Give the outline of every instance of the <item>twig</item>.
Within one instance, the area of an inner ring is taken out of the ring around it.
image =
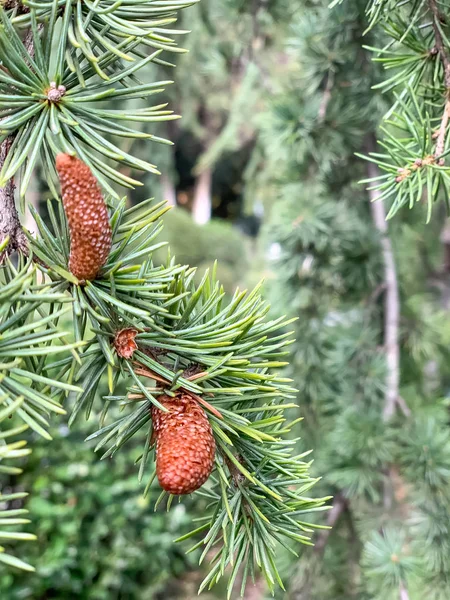
[[[326,86],[322,97],[318,112],[318,119],[319,123],[323,123],[325,119],[329,103],[331,99],[332,95],[332,90],[334,82],[334,72],[330,70],[328,73]]]
[[[397,404],[400,409],[405,417],[407,417],[411,416],[411,411],[407,404],[405,400],[402,396],[398,395],[397,398]]]
[[[222,414],[213,406],[205,400],[205,399],[182,386],[180,386],[184,393],[188,394],[190,396],[199,404],[208,410],[218,418],[222,420],[223,418]],[[162,377],[158,375],[146,367],[143,366],[136,362],[137,368],[135,369],[135,373],[152,379],[166,385],[172,385],[169,381]],[[195,374],[191,377],[188,377],[188,379],[197,379],[199,374]],[[131,398],[130,394],[128,397]],[[132,395],[135,397],[137,395]]]
[[[365,302],[368,306],[375,303],[377,301],[381,294],[385,292],[386,288],[386,283],[382,282],[372,291],[368,297]]]
[[[443,17],[440,13],[437,5],[436,0],[428,0],[429,6],[434,18],[433,23],[433,27],[435,35],[436,47],[441,57],[444,68],[445,76],[444,74],[445,87],[450,91],[450,55],[447,51],[445,45],[440,29],[439,23],[443,22]]]
[[[445,145],[445,141],[448,125],[450,118],[450,55],[447,51],[445,45],[440,29],[440,24],[443,20],[437,5],[436,0],[428,0],[429,7],[433,15],[433,26],[436,44],[436,49],[438,50],[444,69],[444,82],[446,90],[446,100],[443,114],[438,132],[436,145],[435,156],[438,157],[444,153]],[[439,162],[440,166],[444,164],[443,157]]]
[[[398,402],[400,377],[399,364],[400,360],[399,337],[400,302],[396,267],[392,244],[389,236],[384,203],[378,200],[378,194],[376,190],[369,190],[374,225],[380,234],[384,268],[385,299],[384,306],[384,345],[386,356],[386,367],[387,365],[385,400],[383,415],[384,422],[389,421],[394,414]],[[374,163],[368,162],[368,178],[375,178],[379,176],[378,168]],[[371,138],[367,144],[371,153],[375,147]]]
[[[445,145],[445,141],[447,130],[448,125],[450,118],[450,90],[447,91],[447,99],[445,104],[443,116],[440,125],[436,145],[435,156],[440,157],[444,153]],[[438,162],[439,166],[444,166],[445,159],[441,157]]]
[[[25,255],[29,254],[28,242],[25,234],[22,228],[15,202],[15,185],[14,178],[11,178],[0,191],[0,245],[7,237],[9,241],[7,247],[0,255],[0,265],[9,253],[19,251]],[[2,169],[11,147],[14,140],[14,136],[9,136],[0,146],[0,170]],[[34,56],[33,34],[30,29],[26,34],[23,43],[30,57]],[[9,3],[9,7],[13,7],[17,5],[21,8],[21,3],[14,0]],[[43,25],[39,25],[40,30]]]
[[[319,574],[322,558],[332,530],[348,507],[348,500],[344,497],[342,493],[338,493],[334,498],[332,509],[328,513],[327,522],[327,526],[331,528],[322,530],[317,539],[314,547],[313,558],[304,566],[300,562],[300,570],[292,585],[288,596],[289,600],[313,600],[313,584]]]
[[[0,255],[0,265],[9,253],[18,250],[26,254],[28,253],[28,246],[26,238],[21,226],[17,210],[15,204],[15,185],[14,180],[12,177],[0,190],[0,243],[9,238],[8,246]],[[0,169],[1,169],[8,155],[13,139],[9,136],[0,146]]]
[[[314,549],[315,554],[321,556],[324,551],[333,527],[334,527],[347,507],[348,505],[348,500],[339,492],[334,498],[332,507],[328,513],[327,522],[327,526],[331,529],[323,529],[315,542]]]

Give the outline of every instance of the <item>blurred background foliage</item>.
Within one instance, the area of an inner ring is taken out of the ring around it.
[[[193,32],[182,41],[189,53],[176,58],[177,68],[149,66],[177,82],[166,91],[169,104],[183,119],[162,124],[156,133],[175,141],[175,147],[152,145],[152,157],[143,156],[143,142],[135,139],[133,152],[159,165],[162,177],[143,177],[144,186],[129,196],[131,204],[153,195],[175,206],[165,217],[164,238],[179,261],[199,268],[199,276],[218,259],[218,274],[228,294],[263,277],[275,316],[284,313],[297,318],[289,372],[299,390],[300,452],[314,448],[314,474],[322,477],[318,493],[335,495],[332,510],[321,520],[335,526],[317,535],[315,549],[302,549],[299,558],[280,548],[287,590],[276,597],[293,600],[446,599],[450,598],[450,440],[448,411],[450,378],[450,234],[444,205],[437,205],[425,226],[426,207],[400,211],[388,226],[400,298],[399,336],[400,370],[398,405],[391,420],[382,418],[386,394],[385,309],[385,264],[369,195],[358,181],[368,176],[367,164],[354,155],[368,152],[392,96],[370,88],[382,79],[381,69],[364,46],[383,46],[387,39],[382,27],[367,32],[366,0],[340,3],[331,10],[325,0],[205,0],[183,13],[181,25]],[[27,546],[25,559],[37,566],[36,574],[0,573],[0,597],[6,600],[62,598],[142,600],[165,598],[194,598],[200,578],[195,554],[184,555],[185,546],[173,543],[203,510],[200,495],[166,513],[162,506],[153,512],[154,494],[144,499],[132,465],[142,450],[134,445],[102,463],[84,440],[94,428],[78,422],[69,432],[63,418],[54,423],[53,444],[35,439],[33,455],[25,462],[21,484],[32,492],[31,507],[38,541]],[[259,580],[247,593],[248,600],[263,600],[266,589]],[[37,186],[28,198],[42,208],[49,191]],[[225,589],[218,587],[204,598],[226,598]],[[168,250],[160,249],[155,260],[165,262]],[[13,475],[9,478],[9,489],[20,491]]]

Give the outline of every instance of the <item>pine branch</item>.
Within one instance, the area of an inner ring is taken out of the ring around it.
[[[328,105],[332,97],[332,90],[334,82],[334,73],[330,70],[327,75],[327,82],[323,93],[318,112],[318,119],[320,123],[323,123],[326,117]]]
[[[444,79],[446,100],[443,114],[437,137],[435,156],[439,157],[444,153],[445,141],[450,115],[450,56],[446,49],[445,44],[440,29],[440,23],[443,22],[443,18],[438,9],[436,0],[428,0],[429,7],[433,14],[433,26],[436,43],[436,49],[438,50],[444,69]],[[439,164],[444,165],[444,159],[440,159]]]
[[[348,508],[348,501],[343,494],[339,492],[334,498],[332,506],[328,514],[326,524],[329,529],[323,529],[317,537],[313,552],[314,556],[311,563],[304,568],[300,561],[299,567],[302,571],[298,579],[291,587],[289,596],[289,600],[314,600],[312,595],[314,582],[317,577],[317,571],[322,560],[328,542],[334,528],[344,513]]]
[[[450,91],[450,55],[447,51],[445,45],[440,29],[440,24],[444,22],[444,18],[439,11],[436,0],[428,0],[429,6],[434,18],[433,21],[433,27],[435,35],[436,47],[439,52],[444,68],[444,81],[446,89]]]

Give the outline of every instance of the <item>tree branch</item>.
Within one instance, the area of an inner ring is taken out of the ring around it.
[[[21,225],[15,202],[15,185],[14,178],[11,178],[0,191],[0,244],[7,238],[9,239],[8,246],[0,255],[0,265],[11,252],[19,251],[27,256],[29,252],[28,245],[28,241]],[[14,136],[9,136],[0,146],[0,172],[3,167],[10,150],[12,144],[14,140]],[[30,29],[26,34],[23,43],[30,57],[34,56],[33,35]],[[14,1],[10,4],[14,6],[22,4]],[[42,25],[39,25],[39,29],[42,29]]]
[[[332,507],[328,513],[327,522],[327,526],[331,528],[322,530],[315,543],[314,547],[314,551],[316,555],[320,556],[324,553],[326,545],[333,528],[336,524],[347,507],[348,505],[348,500],[339,492],[334,498]]]
[[[447,51],[445,45],[440,29],[440,23],[444,23],[444,18],[439,11],[436,0],[428,0],[428,4],[430,9],[433,14],[433,26],[436,43],[436,47],[440,55],[444,68],[444,77],[445,87],[450,91],[450,55]]]
[[[329,70],[327,77],[327,82],[323,93],[318,112],[318,119],[319,123],[323,123],[326,117],[328,106],[332,96],[332,90],[334,82],[334,71]]]
[[[389,236],[384,203],[378,200],[378,193],[375,189],[369,191],[373,221],[381,237],[381,243],[383,258],[385,294],[384,311],[384,342],[387,370],[386,381],[385,402],[383,412],[383,418],[386,423],[393,416],[398,403],[400,375],[399,368],[400,357],[399,344],[399,332],[400,304],[397,274],[392,244]],[[374,163],[368,162],[368,178],[374,178],[379,176],[378,168]],[[374,142],[369,140],[370,152],[374,151]]]
[[[18,250],[27,254],[28,250],[27,240],[21,226],[17,210],[15,204],[15,185],[14,180],[12,177],[4,187],[0,188],[0,245],[7,237],[9,240],[8,246],[0,255],[0,265],[7,255],[12,252]],[[13,139],[9,136],[0,146],[0,169],[2,168],[9,152]]]
[[[448,125],[450,118],[450,55],[446,48],[440,29],[440,25],[443,21],[443,18],[439,11],[436,0],[428,0],[428,4],[430,9],[433,14],[433,26],[436,43],[436,48],[440,56],[444,70],[444,82],[446,90],[445,96],[446,100],[443,114],[437,136],[435,155],[437,157],[441,156],[444,152],[445,146],[445,141]],[[440,166],[444,164],[443,157],[439,162]]]
[[[307,563],[304,568],[302,564],[298,574],[293,583],[288,598],[291,600],[312,600],[313,586],[314,582],[318,576],[321,566],[321,561],[333,527],[334,527],[348,507],[348,500],[344,497],[342,493],[338,493],[334,498],[333,504],[331,509],[328,513],[327,522],[327,526],[331,528],[322,530],[315,543],[312,559]]]

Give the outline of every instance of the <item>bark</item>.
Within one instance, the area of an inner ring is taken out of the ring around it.
[[[194,198],[192,208],[192,217],[196,224],[203,225],[210,221],[212,212],[212,168],[207,168],[199,174],[195,185],[194,194]]]
[[[399,396],[400,368],[399,331],[400,309],[399,289],[394,254],[386,220],[386,212],[383,202],[378,200],[378,193],[374,190],[369,190],[373,223],[380,234],[384,272],[384,345],[387,371],[386,380],[385,400],[383,412],[383,418],[385,422],[389,421],[394,415]],[[374,163],[368,162],[368,174],[370,178],[377,177],[380,172]]]
[[[28,251],[26,238],[22,230],[18,214],[15,203],[15,184],[13,179],[10,179],[4,187],[0,188],[0,246],[7,237],[9,240],[7,248],[0,254],[0,265],[9,253],[18,250],[27,253]],[[0,145],[0,169],[2,168],[11,146],[12,142],[12,138],[8,138]]]
[[[0,190],[0,246],[7,237],[9,239],[7,248],[0,254],[0,265],[11,252],[18,251],[28,255],[28,246],[27,239],[22,229],[15,203],[15,184],[12,177]],[[0,170],[2,169],[11,147],[14,137],[10,135],[0,146]],[[30,56],[34,57],[33,35],[30,29],[26,34],[23,43]],[[21,6],[21,3],[11,0],[10,5],[18,7],[19,13],[28,11],[29,9]],[[42,29],[42,25],[38,25],[38,30]]]

